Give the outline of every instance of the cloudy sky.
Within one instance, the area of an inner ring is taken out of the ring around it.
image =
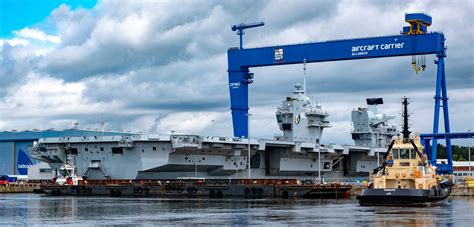
[[[474,128],[474,54],[473,1],[259,1],[93,1],[51,1],[47,3],[35,1],[1,1],[0,65],[0,130],[55,129],[73,128],[73,122],[79,122],[79,128],[100,128],[102,112],[107,130],[120,130],[151,133],[168,133],[172,130],[181,133],[196,133],[206,135],[232,135],[232,131],[227,74],[227,49],[238,45],[238,37],[230,28],[233,23],[264,21],[265,27],[249,30],[245,36],[245,47],[251,47],[398,34],[404,25],[404,12],[423,11],[433,15],[433,24],[428,30],[444,32],[447,38],[448,54],[446,69],[452,131],[466,131]],[[385,113],[397,116],[393,123],[400,124],[401,98],[405,96],[411,97],[412,131],[427,132],[432,131],[436,68],[433,62],[435,56],[427,56],[428,70],[418,75],[411,70],[411,57],[308,64],[308,93],[329,112],[332,128],[325,130],[322,142],[351,143],[350,110],[365,105],[365,97],[383,97],[385,102],[381,108]],[[279,133],[274,114],[279,103],[292,92],[294,84],[302,81],[303,65],[293,65],[252,69],[255,74],[255,81],[250,88],[250,111],[254,114],[251,124],[252,137],[270,138]]]

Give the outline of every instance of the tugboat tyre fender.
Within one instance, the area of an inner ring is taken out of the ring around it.
[[[419,184],[418,186],[421,190],[423,188],[423,184]]]
[[[246,195],[250,194],[250,189],[249,188],[245,188],[244,191],[244,192]]]
[[[406,177],[406,173],[402,173],[402,177],[405,178]]]
[[[283,191],[282,194],[282,198],[284,199],[288,199],[289,197],[289,192],[287,191]]]
[[[209,194],[210,198],[214,198],[216,193],[212,188],[209,192]]]
[[[399,172],[398,174],[397,172],[395,175],[396,178],[399,178],[400,176]]]
[[[216,194],[216,198],[222,198],[223,196],[223,192],[221,190],[217,190]]]
[[[189,194],[193,194],[197,193],[198,189],[197,191],[197,188],[190,187],[190,188],[187,189],[187,190]]]

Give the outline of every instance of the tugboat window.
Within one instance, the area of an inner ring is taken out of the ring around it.
[[[392,151],[392,155],[393,159],[398,159],[398,150],[397,149],[393,149]]]
[[[415,150],[411,149],[410,148],[411,159],[416,159],[416,155],[417,155]]]
[[[400,159],[409,159],[409,150],[407,149],[400,149]]]

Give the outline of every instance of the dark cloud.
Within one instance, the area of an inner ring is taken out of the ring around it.
[[[231,33],[225,32],[232,22],[234,16],[242,13],[242,8],[231,9],[225,4],[221,5],[215,2],[202,2],[190,1],[178,7],[172,2],[145,2],[139,5],[134,2],[122,2],[106,1],[96,7],[98,12],[92,11],[88,13],[70,11],[67,7],[63,6],[53,12],[52,16],[57,22],[60,33],[66,36],[66,43],[43,59],[42,67],[46,72],[60,77],[67,80],[77,80],[102,74],[119,74],[144,67],[166,65],[178,61],[185,61],[195,58],[206,58],[220,53],[226,49]],[[243,6],[250,5],[249,1],[241,3]],[[96,20],[91,21],[90,16]],[[66,21],[67,26],[62,26]]]
[[[30,48],[26,48],[19,46],[12,46],[6,42],[1,49],[0,74],[0,86],[4,89],[0,89],[0,97],[4,95],[8,87],[16,82],[21,81],[29,73],[34,69],[37,63],[37,59],[34,53],[34,49]]]

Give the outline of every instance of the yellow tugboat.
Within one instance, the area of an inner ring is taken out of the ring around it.
[[[427,161],[427,157],[421,144],[418,136],[410,137],[410,132],[408,129],[408,113],[407,109],[408,101],[405,97],[403,103],[404,109],[403,116],[404,120],[403,131],[403,137],[397,137],[392,141],[384,158],[382,165],[375,169],[371,177],[372,182],[369,187],[363,190],[361,195],[356,197],[362,207],[366,205],[372,206],[377,205],[425,205],[446,199],[451,194],[452,180],[450,176],[436,175],[436,168]]]

